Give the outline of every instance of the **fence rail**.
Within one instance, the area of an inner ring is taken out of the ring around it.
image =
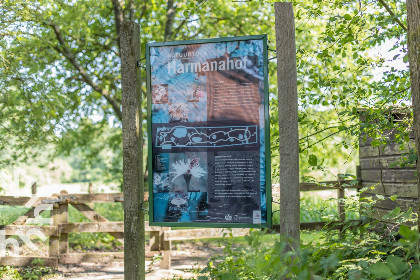
[[[56,266],[60,264],[72,264],[84,262],[102,262],[123,260],[124,252],[78,253],[69,253],[68,233],[105,232],[110,234],[123,243],[124,223],[110,221],[92,209],[90,205],[94,203],[123,203],[123,193],[101,194],[68,194],[65,190],[58,195],[50,197],[24,197],[0,196],[0,205],[15,206],[24,206],[31,201],[31,208],[10,225],[0,225],[0,229],[6,236],[34,234],[34,230],[49,237],[49,250],[48,257],[42,256],[12,256],[0,257],[0,265],[27,266],[31,265],[35,259],[42,259],[45,266]],[[150,235],[150,251],[146,252],[146,257],[151,257],[160,252],[163,256],[160,264],[161,268],[171,268],[171,242],[175,241],[214,238],[220,238],[226,236],[226,230],[219,228],[170,230],[172,228],[151,226],[146,222],[145,229]],[[351,181],[328,181],[319,183],[300,183],[300,191],[337,190],[339,222],[345,220],[345,212],[342,200],[345,195],[344,189],[358,189],[363,188],[359,182]],[[53,226],[28,225],[27,222],[34,218],[35,207],[45,203],[53,205],[51,215]],[[71,205],[91,221],[90,222],[80,223],[68,223],[68,205]],[[327,222],[312,222],[310,223],[301,223],[300,229],[318,230],[323,228]],[[229,231],[229,236],[244,236],[249,233],[249,229],[234,228]],[[272,231],[279,232],[279,225],[273,225]],[[145,193],[145,200],[148,200],[148,193]],[[337,224],[337,229],[341,228]]]

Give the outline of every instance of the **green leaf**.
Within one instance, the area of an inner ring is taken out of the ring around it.
[[[368,269],[371,274],[377,278],[380,279],[384,278],[387,279],[393,276],[393,275],[389,267],[385,264],[381,262],[379,262],[371,265],[370,265]]]
[[[418,235],[417,231],[411,230],[408,226],[402,225],[401,225],[399,229],[399,234],[409,241],[413,243],[417,241],[419,237],[419,233]]]
[[[401,258],[394,256],[393,257],[392,255],[387,257],[387,265],[390,269],[393,274],[396,275],[400,275],[404,273],[408,266],[408,264],[404,262]]]
[[[382,143],[378,140],[376,139],[371,142],[371,146],[376,147],[380,146],[381,144]]]
[[[351,20],[352,19],[351,15],[347,14],[345,14],[344,17],[345,20]]]
[[[384,215],[382,218],[385,219],[390,219],[394,218],[398,215],[399,215],[401,211],[400,207],[397,207],[395,208],[390,212],[389,213]]]
[[[310,156],[309,154],[308,163],[312,166],[317,166],[318,161],[316,156],[312,154]]]
[[[413,153],[410,153],[409,157],[408,158],[409,163],[411,163],[411,164],[416,162],[417,159],[417,155]]]
[[[229,273],[221,275],[221,278],[219,279],[224,280],[235,280],[237,279],[234,274]]]
[[[416,280],[420,279],[420,270],[418,269],[414,269],[411,274],[410,276],[410,280]]]

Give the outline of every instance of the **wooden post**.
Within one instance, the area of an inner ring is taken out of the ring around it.
[[[68,222],[68,203],[64,203],[66,204],[60,204],[59,207],[58,216],[58,220],[57,225],[69,223]],[[60,255],[69,253],[68,252],[68,233],[59,233],[59,251]],[[60,195],[68,195],[68,192],[64,190],[60,192]]]
[[[161,250],[163,254],[162,259],[160,264],[160,268],[163,269],[170,269],[171,267],[171,241],[169,240],[165,240],[165,232],[172,230],[169,228],[165,228],[163,229],[162,229],[160,238],[161,242]]]
[[[343,189],[339,180],[339,187],[341,187],[337,190],[338,202],[338,212],[339,220],[342,222],[344,222],[346,217],[345,212],[345,204],[343,200],[345,197],[344,187]]]
[[[361,169],[361,166],[359,165],[357,165],[356,168],[356,178],[358,182],[359,185],[362,186]],[[360,205],[361,200],[360,193],[361,188],[358,188],[357,191],[359,194],[359,218],[361,221],[362,217],[362,213]]]
[[[144,199],[143,179],[142,118],[142,111],[141,107],[142,99],[140,76],[140,67],[137,66],[137,61],[141,60],[140,47],[140,29],[139,25],[131,21],[125,21],[121,26],[121,67],[122,89],[122,126],[123,148],[123,171],[124,203],[124,260],[124,275],[126,280],[145,280],[145,235],[144,214],[141,205]]]
[[[37,192],[37,182],[34,182],[31,187],[31,190],[32,196],[36,196]]]
[[[280,156],[280,232],[281,238],[291,239],[295,242],[293,246],[298,246],[300,241],[300,203],[299,180],[299,149],[298,126],[298,106],[297,83],[295,34],[293,7],[291,2],[275,2],[275,9],[276,50],[277,60],[278,98],[279,126]]]
[[[160,239],[161,231],[151,231],[150,234],[150,251],[160,251]]]
[[[93,185],[90,181],[88,187],[88,192],[89,194],[93,194],[94,193],[93,189]],[[94,203],[88,203],[88,206],[93,209],[94,207]]]
[[[407,0],[407,13],[408,35],[408,52],[410,71],[411,90],[413,113],[413,123],[415,138],[415,145],[417,149],[417,169],[418,199],[418,209],[420,214],[420,0]],[[420,216],[418,219],[418,229],[420,232]]]
[[[88,192],[89,194],[93,194],[94,192],[93,188],[93,184],[90,182],[89,181],[88,188]]]
[[[49,239],[49,257],[57,258],[58,260],[59,254],[59,247],[60,245],[59,240],[59,236],[50,236]],[[53,204],[53,208],[51,211],[51,217],[53,222],[53,226],[54,226],[58,227],[59,217],[58,218],[59,210],[59,205],[57,204]]]
[[[339,188],[337,191],[337,195],[338,201],[337,199],[338,211],[339,220],[342,224],[344,222],[346,217],[345,212],[345,205],[344,201],[345,195],[344,189],[342,186],[342,184],[340,178],[338,178],[338,184]],[[343,227],[344,226],[340,225],[339,230],[339,236],[342,237],[343,235]]]

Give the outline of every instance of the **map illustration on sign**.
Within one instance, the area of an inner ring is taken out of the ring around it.
[[[155,145],[164,149],[170,149],[173,147],[203,147],[226,146],[244,145],[246,144],[257,143],[258,139],[258,133],[257,126],[241,126],[233,127],[235,126],[221,127],[193,127],[178,126],[169,128],[165,127],[157,128],[157,133],[155,141]]]
[[[147,44],[146,50],[148,87],[148,143],[151,153],[149,161],[150,200],[151,204],[150,223],[156,225],[184,226],[193,225],[264,227],[271,223],[271,207],[267,207],[267,197],[271,195],[268,187],[270,172],[266,162],[269,156],[268,135],[267,40],[265,35],[256,36],[173,42]]]

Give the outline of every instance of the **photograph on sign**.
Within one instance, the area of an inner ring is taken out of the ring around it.
[[[157,43],[147,44],[146,49],[148,88],[148,120],[150,219],[150,224],[170,226],[268,227],[271,225],[271,197],[268,98],[267,55],[267,40],[265,35],[254,36]]]

